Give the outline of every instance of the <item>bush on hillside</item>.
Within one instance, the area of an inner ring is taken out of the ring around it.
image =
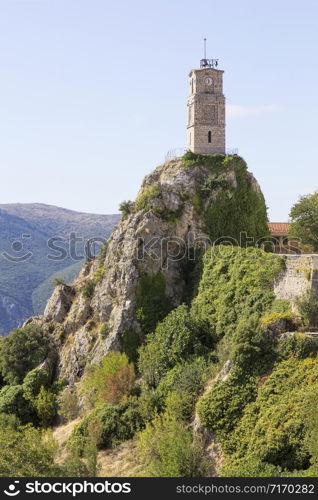
[[[27,373],[24,379],[22,384],[24,393],[24,397],[32,401],[40,393],[41,387],[48,388],[50,384],[50,376],[49,371],[36,368]]]
[[[65,279],[64,277],[55,277],[53,280],[53,285],[56,287],[61,285],[65,285],[66,284]]]
[[[256,314],[259,318],[269,311],[275,300],[273,285],[275,278],[285,266],[285,262],[282,257],[267,253],[260,249],[231,247],[225,245],[208,249],[203,256],[203,269],[197,295],[193,301],[191,310],[194,316],[209,321],[219,338],[225,335],[230,339],[236,329],[239,322],[244,319]]]
[[[278,357],[281,359],[287,359],[291,357],[296,357],[300,359],[304,359],[309,357],[313,357],[317,356],[318,352],[318,338],[309,336],[305,334],[296,332],[288,335],[280,339],[278,346]]]
[[[87,403],[92,407],[105,403],[116,404],[131,393],[135,380],[134,366],[128,360],[126,354],[109,352],[103,359],[100,365],[90,365],[82,380],[80,388],[80,393],[84,396]]]
[[[256,399],[247,406],[241,419],[233,433],[228,438],[226,449],[225,472],[234,467],[238,475],[240,470],[246,471],[246,463],[252,461],[260,467],[267,464],[286,472],[304,471],[309,470],[311,463],[311,454],[315,453],[306,440],[309,430],[309,402],[315,400],[317,394],[318,372],[318,359],[310,359],[300,360],[296,358],[292,358],[279,364],[268,378],[267,377],[259,387]]]
[[[298,298],[297,302],[297,308],[305,326],[308,327],[318,327],[318,301],[316,293],[312,290],[308,290],[302,297]]]
[[[48,353],[49,344],[47,336],[43,332],[40,326],[31,324],[23,328],[15,329],[6,337],[2,341],[0,345],[0,367],[4,380],[9,384],[15,385],[21,383],[26,373],[34,368],[44,360]]]
[[[80,456],[83,452],[87,443],[93,439],[99,449],[105,449],[119,444],[126,440],[131,439],[135,433],[143,428],[144,424],[140,409],[138,403],[135,399],[131,399],[116,405],[105,404],[97,408],[88,414],[74,429],[68,443],[68,448]]]
[[[202,445],[199,441],[194,441],[192,430],[186,424],[167,414],[163,416],[158,416],[150,423],[146,427],[140,434],[138,438],[138,448],[141,459],[146,463],[145,475],[152,477],[203,477],[207,472],[207,465],[204,459],[204,453]]]
[[[276,347],[278,339],[274,332],[265,329],[260,323],[257,313],[247,318],[243,318],[238,322],[237,327],[231,339],[231,347],[230,357],[234,362],[245,374],[260,375],[269,370],[271,366],[274,362],[276,357]]]
[[[156,386],[164,375],[177,364],[194,356],[208,355],[215,344],[215,339],[207,322],[196,318],[190,314],[187,305],[182,305],[169,313],[163,321],[157,325],[155,332],[147,337],[147,343],[139,349],[139,369],[146,383],[151,386]]]
[[[96,284],[94,280],[92,279],[86,279],[82,287],[82,292],[84,296],[84,297],[88,299],[92,297],[95,289]]]
[[[211,172],[192,200],[195,208],[199,212],[204,223],[205,232],[210,238],[213,243],[221,238],[234,238],[239,246],[243,235],[243,237],[254,238],[254,245],[261,239],[266,238],[269,234],[268,230],[266,205],[263,195],[257,187],[248,171],[245,161],[237,155],[227,156],[218,154],[210,155],[204,155],[188,152],[183,157],[184,165],[189,168],[202,166],[210,168]],[[235,175],[236,183],[233,183],[233,171]],[[214,190],[214,197],[210,196]]]
[[[40,425],[45,428],[52,426],[57,416],[57,411],[58,407],[57,402],[57,395],[51,391],[46,389],[42,386],[39,392],[34,401],[34,405],[39,421]]]
[[[211,388],[199,401],[197,408],[201,423],[208,430],[217,434],[219,440],[224,444],[230,434],[235,428],[242,416],[246,405],[255,399],[257,392],[257,385],[258,379],[254,377],[243,376],[239,369],[234,369],[229,377],[224,381],[218,380],[213,384]]]
[[[37,422],[37,416],[31,401],[25,397],[24,389],[22,385],[10,386],[9,385],[2,388],[0,392],[0,413],[14,415],[20,420],[23,425],[29,422]]]
[[[63,475],[61,468],[55,464],[54,460],[56,451],[56,446],[51,437],[42,433],[31,426],[23,427],[18,427],[8,420],[4,430],[0,434],[0,477],[57,477]]]
[[[150,274],[142,274],[140,277],[136,292],[136,301],[137,305],[136,310],[136,318],[140,324],[143,334],[147,334],[154,330],[158,322],[162,320],[165,317],[169,310],[169,305],[165,293],[166,284],[165,279],[162,273],[160,272],[152,275]]]
[[[62,418],[64,422],[67,422],[75,419],[79,416],[80,410],[78,399],[77,391],[76,391],[75,387],[68,386],[60,393],[57,399],[58,407],[58,413]]]
[[[134,207],[134,203],[130,200],[126,200],[122,202],[121,202],[119,206],[119,210],[121,213],[123,217],[127,217],[130,213],[132,213]]]

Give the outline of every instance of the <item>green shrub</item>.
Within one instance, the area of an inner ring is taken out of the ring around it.
[[[60,393],[57,399],[58,405],[58,413],[62,418],[66,422],[76,419],[79,415],[80,411],[76,389],[74,387],[68,386]]]
[[[285,312],[271,312],[267,314],[261,318],[261,324],[265,326],[273,326],[280,323],[284,324],[284,328],[288,331],[293,331],[296,327],[299,322],[295,314],[290,311]]]
[[[140,334],[131,328],[129,329],[127,328],[123,330],[121,338],[121,346],[123,351],[127,356],[130,362],[136,363],[138,356],[138,349],[140,345],[141,341]]]
[[[254,314],[247,318],[242,317],[237,326],[231,340],[231,346],[230,357],[244,374],[260,375],[268,371],[275,360],[276,354],[277,337],[275,333],[269,330],[265,330],[260,324],[258,315]]]
[[[255,399],[257,392],[257,385],[258,379],[254,377],[242,377],[240,370],[234,369],[229,377],[224,381],[218,380],[213,384],[211,388],[199,401],[197,408],[201,423],[206,428],[210,431],[216,433],[220,441],[224,444],[230,434],[235,428],[242,416],[246,405]]]
[[[147,339],[147,344],[140,348],[139,369],[145,381],[150,385],[156,386],[164,375],[175,365],[192,356],[208,354],[215,344],[215,339],[207,323],[190,315],[187,305],[182,305],[170,312],[166,318],[158,325],[154,333],[149,335]]]
[[[0,392],[0,413],[15,415],[21,422],[23,424],[30,422],[37,422],[37,416],[33,406],[32,402],[25,397],[24,389],[22,385],[12,385],[3,387]]]
[[[105,260],[107,253],[107,251],[109,244],[108,240],[102,247],[98,256],[99,263],[102,264]]]
[[[126,200],[122,202],[121,202],[119,206],[119,210],[121,213],[123,217],[127,217],[133,211],[134,207],[134,203],[130,200]]]
[[[292,356],[296,357],[300,359],[304,359],[308,357],[313,357],[317,356],[318,352],[318,338],[309,336],[308,335],[296,332],[280,339],[278,346],[278,353],[282,359],[286,359]]]
[[[227,477],[281,477],[281,468],[275,466],[271,464],[265,463],[261,461],[254,458],[249,458],[249,459],[239,463],[234,463],[230,462],[223,465],[220,476]]]
[[[200,442],[193,440],[193,435],[191,429],[182,422],[166,414],[163,416],[157,416],[152,423],[147,424],[146,428],[141,432],[138,438],[138,448],[141,459],[146,462],[146,466],[145,475],[152,477],[203,477],[207,472],[207,467],[205,462],[203,449]]]
[[[15,385],[21,383],[26,373],[34,368],[42,362],[47,355],[49,346],[48,339],[43,332],[40,326],[31,324],[23,328],[15,329],[6,337],[0,342],[0,365],[2,374],[5,381],[10,384]]]
[[[256,314],[259,318],[269,311],[274,301],[273,285],[275,278],[285,266],[284,259],[276,255],[270,254],[258,249],[250,248],[244,249],[237,247],[223,246],[207,249],[203,257],[203,269],[197,295],[192,303],[192,311],[194,316],[208,320],[218,337],[227,336],[229,341],[235,331],[238,324],[244,317],[248,318]]]
[[[9,424],[4,431],[0,433],[0,477],[59,477],[63,476],[63,469],[55,464],[54,458],[56,454],[57,448],[51,436],[47,434],[45,435],[41,432],[30,426],[16,428]]]
[[[306,420],[306,424],[305,444],[311,456],[310,463],[311,461],[310,475],[317,477],[318,473],[318,414],[317,410],[318,404],[318,397],[317,393],[308,398],[308,411]]]
[[[127,355],[113,352],[109,352],[103,359],[100,365],[91,365],[82,379],[79,392],[83,395],[87,403],[91,406],[106,403],[117,403],[130,394],[134,385],[135,377],[134,369],[133,365],[129,363]]]
[[[209,374],[209,366],[206,360],[202,357],[198,357],[190,361],[185,361],[174,366],[160,382],[157,388],[157,393],[162,398],[166,398],[171,391],[177,391],[181,393],[186,393],[191,395],[194,399],[203,389]]]
[[[92,279],[87,279],[84,283],[82,287],[82,292],[85,298],[91,298],[94,292],[96,284],[94,280]]]
[[[110,328],[109,323],[105,322],[106,323],[103,323],[99,331],[99,333],[102,339],[105,340],[110,332]]]
[[[116,405],[105,404],[95,409],[78,424],[74,429],[68,443],[68,447],[75,453],[82,454],[87,442],[91,439],[92,433],[95,433],[97,448],[102,449],[109,448],[117,445],[133,437],[135,433],[144,427],[143,421],[141,413],[136,400],[128,400]]]
[[[314,400],[317,394],[318,372],[318,358],[301,360],[292,358],[279,364],[268,378],[267,377],[259,387],[256,399],[245,408],[244,414],[234,432],[229,437],[226,449],[227,454],[224,466],[227,471],[234,466],[238,472],[241,469],[246,471],[246,465],[250,460],[257,464],[267,464],[277,467],[294,475],[295,471],[305,471],[310,468],[310,448],[306,439],[309,429],[308,419],[310,406],[309,401]]]
[[[28,372],[23,381],[23,385],[24,397],[32,401],[36,397],[40,391],[41,387],[48,388],[50,384],[50,379],[51,377],[49,372],[38,368],[36,368]]]
[[[318,299],[316,293],[312,290],[308,290],[302,297],[297,299],[297,307],[302,319],[305,326],[310,328],[310,326],[314,327],[318,326]]]
[[[46,428],[53,424],[57,416],[57,408],[58,410],[57,401],[57,396],[52,392],[46,389],[42,386],[39,393],[34,401],[34,405],[37,415],[39,419],[40,425]]]
[[[204,155],[193,153],[189,151],[183,157],[183,163],[187,168],[200,167],[211,168],[211,173],[197,192],[192,200],[196,211],[202,216],[205,228],[205,232],[213,242],[223,237],[236,239],[238,246],[243,232],[250,238],[254,238],[254,245],[260,239],[269,236],[265,201],[263,195],[255,186],[253,180],[247,170],[247,166],[244,160],[236,155],[227,157],[218,154],[210,155]],[[235,184],[231,180],[233,171],[235,175]],[[213,191],[214,196],[210,197]]]
[[[191,151],[187,151],[182,158],[183,164],[188,168],[198,166],[202,166],[209,167],[214,170],[219,171],[223,168],[224,162],[226,158],[225,155],[221,154],[206,155],[202,154],[194,153]]]
[[[65,279],[64,277],[55,277],[53,281],[53,284],[56,288],[56,286],[64,285],[66,284]]]
[[[153,184],[155,185],[150,185],[145,188],[137,198],[134,205],[135,210],[137,211],[145,209],[149,210],[149,209],[153,208],[152,200],[161,196],[162,191],[160,186]]]
[[[275,299],[271,307],[271,312],[274,313],[282,314],[292,312],[292,308],[291,303],[289,300],[285,299]]]
[[[95,271],[94,276],[94,280],[95,286],[101,283],[106,272],[106,266],[104,265],[102,265]]]
[[[186,393],[175,391],[171,391],[168,395],[165,402],[165,413],[175,419],[181,422],[187,423],[190,419],[193,414],[194,405],[193,402],[193,398],[190,393]]]
[[[136,300],[137,304],[136,311],[136,318],[140,323],[143,333],[146,334],[154,330],[158,322],[162,320],[165,317],[169,310],[169,305],[165,293],[166,284],[165,283],[165,279],[162,273],[160,272],[153,275],[143,274],[140,277],[136,292]]]

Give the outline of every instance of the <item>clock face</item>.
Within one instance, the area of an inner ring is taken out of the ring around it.
[[[205,81],[206,85],[212,85],[213,81],[212,78],[208,77]]]

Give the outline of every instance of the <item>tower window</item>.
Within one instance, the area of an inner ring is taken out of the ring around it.
[[[192,93],[192,95],[194,90],[193,81],[193,77],[191,80]]]
[[[212,141],[212,134],[210,130],[208,133],[208,143],[211,143]]]

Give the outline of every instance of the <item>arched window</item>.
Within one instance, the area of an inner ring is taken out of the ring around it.
[[[192,77],[191,82],[192,93],[193,95],[194,88],[193,83],[193,79]]]
[[[212,134],[210,130],[208,133],[208,143],[211,143],[212,141]]]

